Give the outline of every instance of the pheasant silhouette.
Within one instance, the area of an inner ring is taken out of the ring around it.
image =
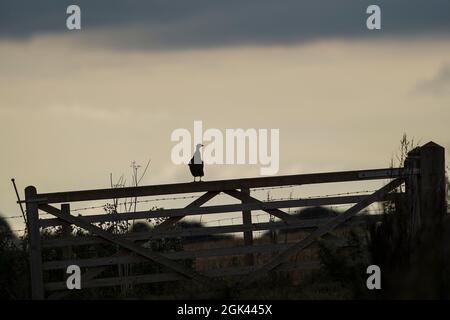
[[[201,158],[200,148],[204,146],[201,144],[197,144],[196,147],[194,154],[189,163],[189,167],[190,171],[194,178],[194,182],[196,182],[196,177],[199,177],[199,181],[201,181],[201,179],[204,175],[204,164]]]

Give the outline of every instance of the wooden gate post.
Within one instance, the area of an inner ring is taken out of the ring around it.
[[[418,241],[419,248],[418,267],[420,271],[421,280],[425,284],[420,292],[421,298],[432,298],[430,299],[442,298],[443,288],[444,265],[443,222],[446,211],[445,176],[445,149],[433,142],[429,142],[420,148],[420,160],[419,199],[421,227],[420,237]]]
[[[28,224],[28,233],[30,257],[31,288],[31,296],[33,300],[37,300],[44,299],[43,273],[42,270],[42,258],[41,245],[38,209],[38,205],[36,197],[37,193],[35,186],[28,186],[25,190],[26,211]]]
[[[441,146],[433,142],[429,142],[420,148],[420,202],[421,220],[424,228],[439,229],[446,212],[445,175],[445,149]]]
[[[250,225],[252,224],[252,220],[251,211],[249,210],[246,210],[242,211],[242,216],[243,224],[246,225]],[[244,242],[245,246],[249,246],[253,245],[253,233],[250,229],[250,231],[244,231]],[[247,254],[245,257],[245,264],[249,266],[254,265],[254,255],[252,254]],[[247,187],[246,189],[241,189],[241,192],[250,195],[250,191]]]

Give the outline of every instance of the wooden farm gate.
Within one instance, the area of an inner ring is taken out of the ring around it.
[[[25,198],[30,246],[30,255],[32,299],[60,298],[69,292],[64,278],[59,281],[44,283],[44,272],[52,272],[57,269],[64,269],[70,265],[77,265],[86,270],[82,276],[82,288],[122,285],[128,283],[136,284],[180,280],[192,280],[214,289],[225,285],[219,279],[224,276],[243,275],[240,286],[248,285],[270,272],[274,271],[314,267],[314,263],[291,263],[289,258],[345,222],[354,220],[356,215],[373,203],[382,201],[401,200],[410,208],[411,229],[415,229],[424,224],[435,225],[445,208],[444,149],[431,142],[410,152],[404,167],[266,177],[187,183],[48,193],[38,193],[34,186],[28,186],[25,190]],[[270,201],[263,201],[251,196],[252,189],[262,188],[369,180],[388,180],[383,187],[372,193],[365,194]],[[194,201],[182,208],[161,209],[113,214],[97,214],[80,216],[71,211],[70,204],[77,202],[194,193],[201,194]],[[243,233],[243,246],[209,249],[197,249],[193,251],[159,252],[140,245],[150,240],[223,234]],[[186,216],[227,213],[242,212],[242,224],[187,228],[171,228]],[[208,272],[199,272],[182,263],[183,259],[244,255],[246,266],[215,270]],[[141,263],[146,261],[158,264],[171,272],[138,275],[125,277],[99,277],[110,265]],[[293,244],[269,244],[259,245],[254,243],[253,232],[261,230],[283,230],[302,229],[309,232],[307,236]],[[166,219],[148,232],[131,232],[116,234],[98,227],[98,223],[145,219],[164,218]],[[302,219],[298,216],[291,215],[280,209],[330,205],[354,204],[337,216],[315,219]],[[73,257],[71,247],[100,243],[115,244],[119,249],[117,253],[106,257]],[[205,206],[203,205],[221,193],[236,199],[241,203]],[[43,261],[42,250],[50,247],[63,249],[63,259]],[[64,237],[45,239],[42,234],[42,228],[61,226]],[[252,213],[256,210],[263,211],[280,220],[258,223],[252,220]],[[262,264],[255,263],[254,254],[272,252],[270,260]],[[90,235],[81,237],[70,235],[73,226],[84,229]],[[42,211],[55,217],[51,218],[39,217]],[[404,193],[399,187],[405,183]]]

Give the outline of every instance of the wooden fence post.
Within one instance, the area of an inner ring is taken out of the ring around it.
[[[246,210],[242,211],[242,220],[244,225],[252,225],[252,220],[251,211],[249,210]],[[250,229],[250,231],[244,231],[243,236],[244,234],[244,243],[247,247],[253,245],[253,233]],[[254,265],[254,255],[252,254],[247,254],[245,257],[245,264],[249,266]],[[241,192],[250,195],[250,190],[247,188],[243,189],[241,189]]]
[[[25,188],[26,211],[28,224],[28,233],[30,257],[31,288],[31,296],[33,300],[37,300],[44,299],[43,273],[42,272],[42,258],[39,220],[38,205],[36,197],[37,192],[35,186],[29,186]]]

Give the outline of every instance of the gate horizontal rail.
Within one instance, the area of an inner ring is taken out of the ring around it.
[[[149,211],[126,212],[118,214],[109,214],[87,215],[81,217],[87,222],[93,223],[145,219],[167,217],[181,217],[193,215],[202,215],[224,213],[245,211],[246,210],[252,211],[259,210],[268,210],[282,208],[295,208],[315,206],[335,205],[356,203],[362,200],[367,195],[357,195],[353,196],[325,197],[291,200],[234,204],[185,208],[147,210]],[[61,220],[57,218],[51,218],[47,219],[40,219],[39,222],[41,227],[57,226],[62,224]],[[380,201],[390,201],[400,194],[388,194]]]
[[[125,284],[132,284],[159,283],[164,282],[186,280],[186,277],[176,273],[159,273],[155,274],[151,274],[123,277],[112,277],[90,280],[86,282],[83,282],[83,288],[91,288],[115,286],[119,286]],[[256,270],[256,267],[248,266],[250,267],[239,267],[223,268],[205,271],[205,275],[212,277],[221,277],[245,275]],[[290,262],[284,263],[277,268],[276,272],[295,270],[305,270],[316,269],[320,267],[320,261],[299,261],[297,262]],[[63,290],[67,290],[66,282],[50,282],[45,284],[45,289],[50,291]]]
[[[20,202],[57,203],[63,203],[83,201],[111,199],[148,196],[216,191],[259,188],[275,186],[300,185],[322,183],[342,182],[355,181],[399,178],[418,173],[417,171],[407,170],[403,168],[385,168],[381,169],[374,169],[349,171],[318,173],[265,177],[210,181],[195,183],[183,183],[117,188],[97,189],[89,190],[47,193],[41,193],[37,194],[35,199],[27,199]]]
[[[162,253],[160,254],[167,258],[175,260],[218,257],[225,256],[232,256],[243,255],[251,253],[270,253],[284,250],[292,246],[292,243],[283,243],[279,244],[266,244],[247,246],[240,246],[197,250]],[[89,267],[106,266],[120,264],[143,263],[148,262],[148,259],[142,258],[144,257],[124,255],[125,256],[107,257],[80,259],[75,259],[43,262],[43,270],[49,270],[64,269],[71,265],[77,265],[80,267]],[[342,247],[347,246],[347,242],[342,240],[333,240],[334,245],[337,247]]]
[[[232,233],[239,233],[247,231],[266,231],[281,230],[285,231],[294,230],[306,230],[319,227],[328,222],[331,218],[322,218],[318,219],[304,218],[293,224],[287,224],[283,222],[274,222],[254,223],[250,225],[244,224],[229,225],[225,226],[202,227],[164,230],[154,229],[147,232],[141,232],[127,233],[122,235],[124,239],[135,241],[163,239],[196,237]],[[77,246],[107,243],[109,242],[94,236],[85,236],[81,237],[72,237],[52,239],[43,239],[42,244],[43,248],[53,248],[69,246]],[[353,225],[364,223],[369,220],[372,222],[381,221],[383,215],[375,215],[355,216],[348,224]]]

